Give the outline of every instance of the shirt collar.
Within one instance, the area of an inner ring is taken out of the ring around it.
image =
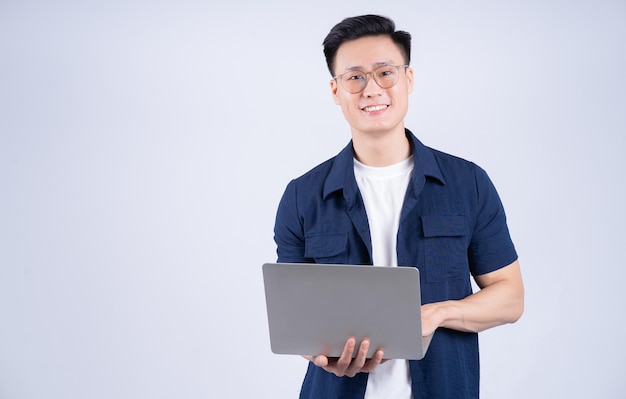
[[[332,193],[339,190],[343,190],[344,197],[349,205],[352,204],[358,191],[358,187],[354,175],[353,161],[354,153],[352,141],[335,157],[324,185],[323,196],[324,200]],[[411,179],[411,184],[415,186],[416,192],[420,192],[426,177],[437,179],[440,183],[445,185],[445,180],[431,148],[427,147],[420,142],[411,131],[405,129],[406,135],[412,145],[414,158],[414,167]]]

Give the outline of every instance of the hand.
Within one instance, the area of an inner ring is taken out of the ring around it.
[[[432,335],[438,327],[440,327],[443,321],[441,317],[441,312],[440,303],[432,303],[428,304],[422,305],[421,310],[422,336],[425,337]]]
[[[302,356],[312,362],[317,366],[322,368],[328,372],[332,373],[339,377],[347,376],[352,377],[361,372],[371,372],[380,364],[384,362],[383,358],[384,352],[380,349],[376,351],[371,359],[366,358],[370,343],[366,338],[360,344],[356,357],[352,358],[356,344],[356,339],[352,337],[347,340],[341,355],[339,358],[329,358],[325,355],[309,356]]]

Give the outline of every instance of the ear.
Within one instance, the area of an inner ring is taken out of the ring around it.
[[[406,69],[406,75],[408,92],[409,94],[412,93],[413,89],[414,81],[414,72],[412,68],[408,67]]]
[[[338,93],[338,85],[336,80],[334,79],[333,78],[330,82],[330,86],[333,99],[333,102],[334,100],[335,104],[340,105],[341,103],[337,91]]]

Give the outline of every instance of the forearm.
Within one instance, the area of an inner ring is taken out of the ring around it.
[[[447,301],[424,305],[422,309],[425,335],[439,327],[443,327],[466,332],[479,332],[497,326],[517,321],[523,313],[524,301],[524,290],[518,263],[514,263],[506,267],[500,272],[494,272],[496,277],[492,276],[478,277],[477,281],[483,288],[479,291],[461,300]]]
[[[467,332],[478,332],[507,323],[512,323],[518,320],[523,311],[523,299],[518,295],[511,295],[510,288],[505,284],[488,287],[462,300],[456,301],[448,301],[439,303],[439,316],[441,320],[439,326]]]

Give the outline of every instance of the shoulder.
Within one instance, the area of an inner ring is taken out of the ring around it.
[[[462,183],[471,180],[471,176],[475,174],[477,170],[482,170],[474,163],[465,159],[425,145],[407,129],[407,136],[412,142],[415,160],[415,169],[418,174],[423,174],[446,185]]]
[[[335,156],[319,164],[308,171],[302,175],[292,180],[291,184],[300,185],[323,185],[331,170],[337,156]]]
[[[324,186],[334,163],[336,156],[325,161],[311,169],[302,175],[295,178],[290,181],[287,186],[283,197],[291,197],[299,203],[306,200],[306,202],[323,197]]]
[[[475,206],[480,206],[480,204],[492,206],[499,206],[499,200],[496,188],[487,173],[482,167],[475,163],[466,159],[433,148],[427,147],[424,149],[430,154],[432,162],[436,166],[426,167],[425,172],[427,184],[430,189],[428,192],[446,197],[454,198],[458,200],[462,199]]]
[[[335,156],[327,160],[316,166],[301,176],[293,180],[289,185],[299,187],[307,196],[312,195],[314,196],[327,194],[338,190],[344,187],[348,178],[353,172],[353,156],[352,141],[344,149]]]
[[[446,183],[474,187],[483,185],[489,179],[487,173],[483,168],[472,161],[442,151],[427,147],[432,154]]]
[[[306,207],[312,203],[316,203],[322,199],[324,195],[324,189],[327,181],[336,162],[337,156],[335,156],[319,164],[300,176],[293,179],[289,182],[283,194],[280,208],[284,208],[288,204],[295,209],[301,209]]]
[[[472,172],[473,174],[474,169],[478,167],[474,162],[468,160],[455,155],[450,154],[430,147],[426,147],[433,155],[439,166],[447,171],[452,172]]]

